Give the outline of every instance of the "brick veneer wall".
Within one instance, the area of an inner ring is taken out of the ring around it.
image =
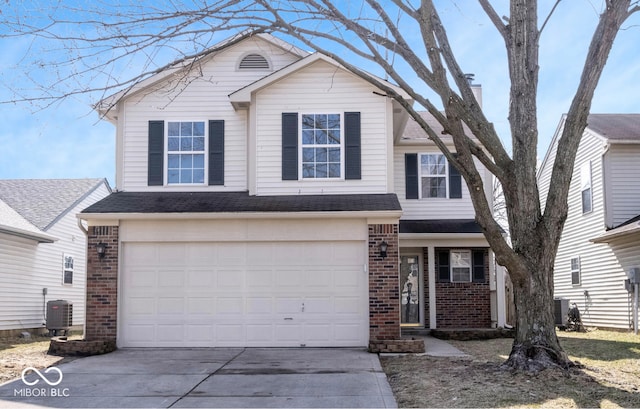
[[[466,283],[436,282],[436,328],[491,328],[491,320],[490,281],[488,249],[483,249],[485,253],[485,280],[481,283]],[[428,278],[425,273],[425,325],[429,328],[429,289]],[[447,249],[436,249],[435,271],[438,271],[439,264],[437,258],[438,251]],[[427,251],[425,247],[424,252],[425,267],[423,271],[427,271]]]
[[[399,269],[398,224],[377,224],[368,226],[369,236],[368,248],[369,252],[369,297],[370,341],[381,340],[395,340],[400,339],[399,280]],[[380,254],[380,244],[384,240],[388,245],[387,256],[383,258]]]
[[[86,341],[103,340],[116,340],[117,330],[117,293],[119,228],[115,226],[93,226],[89,228],[87,254],[87,272],[86,291],[87,295],[86,306],[86,316],[85,337]],[[96,245],[101,242],[107,245],[104,257],[100,259],[97,254]]]

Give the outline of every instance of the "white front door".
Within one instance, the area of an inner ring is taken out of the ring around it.
[[[358,241],[339,242],[242,242],[212,243],[208,242],[174,243],[124,243],[123,248],[120,287],[121,294],[118,344],[125,347],[156,346],[365,346],[368,339],[368,281],[364,266],[366,262],[366,243]]]

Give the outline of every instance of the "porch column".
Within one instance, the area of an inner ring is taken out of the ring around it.
[[[495,271],[496,282],[497,312],[497,326],[504,328],[506,324],[506,305],[505,282],[505,268],[502,266],[496,264],[495,259],[491,250],[489,251],[491,263],[490,265]]]
[[[429,329],[437,329],[436,314],[436,304],[436,286],[435,263],[435,247],[429,246],[427,249],[428,270],[429,306]]]
[[[119,226],[90,226],[88,230],[87,255],[86,304],[85,340],[89,341],[102,340],[116,341],[117,333],[117,285],[119,257]],[[99,256],[97,249],[99,243],[106,245],[104,256]]]

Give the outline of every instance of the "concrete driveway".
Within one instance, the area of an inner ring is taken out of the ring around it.
[[[93,407],[146,408],[150,407],[171,408],[261,407],[396,407],[396,403],[377,355],[355,348],[205,348],[180,349],[151,348],[147,349],[122,349],[109,354],[75,360],[39,376],[33,373],[25,377],[26,383],[21,379],[0,386],[0,407],[67,407],[88,408]]]

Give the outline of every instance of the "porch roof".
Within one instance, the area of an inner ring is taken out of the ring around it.
[[[402,233],[414,234],[425,233],[482,233],[482,230],[476,221],[472,219],[436,219],[434,220],[400,220],[399,227],[399,232]]]

